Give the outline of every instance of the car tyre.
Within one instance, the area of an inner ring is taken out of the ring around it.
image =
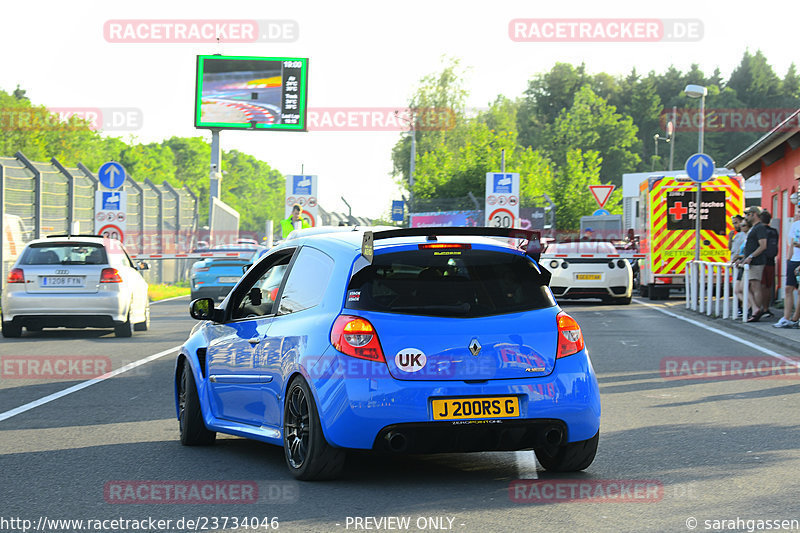
[[[649,285],[640,283],[639,286],[639,293],[641,297],[649,297]]]
[[[145,308],[145,320],[142,322],[134,324],[134,331],[145,331],[149,330],[150,326],[150,306],[148,302]]]
[[[131,337],[133,332],[133,325],[130,320],[130,311],[129,311],[125,322],[121,324],[116,324],[114,327],[115,336],[124,338],[125,337]]]
[[[194,376],[189,363],[184,361],[181,367],[181,373],[178,385],[178,400],[180,441],[183,446],[201,446],[213,444],[216,438],[216,432],[208,430],[203,420],[199,397]]]
[[[22,326],[17,324],[13,322],[2,321],[2,336],[6,338],[16,338],[22,336]]]
[[[287,390],[284,408],[283,440],[286,463],[293,476],[301,480],[318,480],[335,479],[342,473],[346,457],[345,449],[330,447],[324,436],[315,402],[308,385],[303,378],[297,377],[292,381]]]
[[[616,298],[614,302],[618,305],[627,305],[631,304],[632,300],[632,296],[626,296],[628,297]]]
[[[593,461],[595,457],[599,440],[599,430],[595,436],[587,440],[575,442],[553,448],[541,447],[534,450],[537,458],[544,468],[550,471],[561,472],[572,472],[586,469]]]

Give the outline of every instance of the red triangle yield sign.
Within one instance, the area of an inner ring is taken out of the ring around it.
[[[600,208],[603,208],[605,204],[608,200],[615,188],[615,185],[590,185],[589,187],[590,191],[594,197]]]

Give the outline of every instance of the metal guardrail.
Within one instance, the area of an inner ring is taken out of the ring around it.
[[[736,311],[739,307],[739,300],[735,288],[739,268],[743,268],[742,285],[742,322],[747,322],[747,310],[749,306],[749,275],[750,265],[737,266],[732,263],[725,263],[702,261],[690,261],[685,273],[686,293],[686,308],[704,314],[728,319],[737,320]]]

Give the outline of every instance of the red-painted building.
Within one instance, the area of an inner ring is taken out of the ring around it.
[[[787,240],[783,238],[787,233],[796,209],[797,194],[800,177],[800,108],[783,122],[732,159],[724,166],[739,173],[746,179],[760,173],[762,196],[761,207],[768,210],[773,216],[772,226],[779,230],[781,241],[778,258],[776,264],[777,287],[782,288],[785,277],[785,259],[790,251]]]

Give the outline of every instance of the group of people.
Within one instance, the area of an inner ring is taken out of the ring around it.
[[[743,301],[744,290],[748,291],[749,310],[741,310],[737,312],[748,312],[747,322],[757,322],[762,318],[774,316],[769,307],[775,296],[775,260],[780,242],[777,230],[770,226],[771,213],[756,206],[750,206],[745,211],[744,216],[738,215],[733,217],[734,232],[730,236],[731,261],[737,266],[737,279],[735,289],[740,302]],[[800,209],[796,209],[795,218],[788,236],[791,254],[786,264],[786,276],[784,306],[784,315],[774,326],[780,328],[798,327],[800,316],[800,306],[794,306],[794,291],[798,289],[798,275],[800,275]],[[749,265],[748,287],[744,287],[743,275],[744,265]]]

